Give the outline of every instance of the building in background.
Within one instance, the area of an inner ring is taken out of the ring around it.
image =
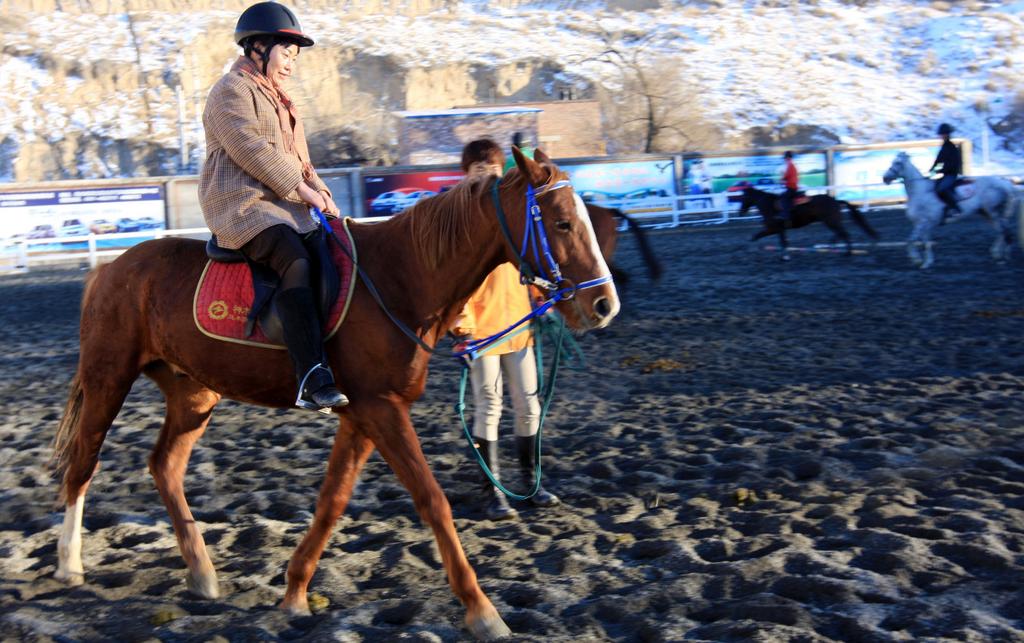
[[[538,120],[537,136],[530,140],[552,158],[574,158],[602,156],[606,155],[606,149],[599,100],[561,100],[559,101],[516,103],[520,107],[537,108],[541,110]]]
[[[398,136],[399,146],[398,165],[459,164],[464,145],[473,140],[488,137],[503,145],[511,142],[514,133],[521,132],[525,140],[537,140],[539,117],[542,110],[535,107],[506,106],[502,107],[476,107],[439,110],[401,111],[394,114],[399,118]]]
[[[521,133],[524,141],[541,148],[552,158],[572,158],[604,156],[606,151],[602,128],[600,106],[597,100],[564,100],[501,105],[458,107],[444,110],[395,111],[398,118],[399,165],[447,164],[460,162],[462,147],[470,141],[485,137],[491,138],[507,149],[515,133]]]

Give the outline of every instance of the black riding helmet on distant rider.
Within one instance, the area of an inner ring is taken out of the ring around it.
[[[945,135],[952,134],[954,128],[950,124],[946,123],[942,123],[938,128],[937,133],[940,135]]]

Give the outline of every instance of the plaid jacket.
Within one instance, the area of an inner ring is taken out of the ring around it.
[[[285,223],[300,233],[314,231],[316,224],[296,190],[303,178],[303,163],[298,154],[287,152],[276,105],[246,73],[231,70],[211,88],[203,116],[207,147],[207,156],[200,175],[199,188],[200,204],[208,227],[217,236],[218,246],[237,250],[262,231],[274,225]],[[314,171],[305,180],[314,189],[331,193]],[[304,151],[306,143],[297,136],[294,147]]]

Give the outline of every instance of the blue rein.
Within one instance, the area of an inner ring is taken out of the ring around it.
[[[475,359],[486,349],[502,341],[526,323],[540,323],[540,318],[559,302],[572,300],[578,291],[599,286],[612,281],[611,274],[574,284],[562,276],[560,268],[553,256],[543,222],[542,212],[535,197],[550,191],[572,186],[568,180],[562,180],[536,190],[528,183],[526,194],[526,214],[523,238],[518,252],[513,241],[498,191],[501,180],[494,182],[492,191],[496,214],[502,233],[519,262],[520,282],[525,285],[534,285],[548,292],[548,298],[525,316],[507,328],[488,337],[469,341],[462,350],[451,351],[449,355],[461,361],[462,370],[458,403],[456,407],[464,432],[475,457],[485,474],[498,489],[511,498],[524,500],[535,495],[540,487],[541,475],[541,445],[543,425],[554,393],[554,386],[560,360],[565,349],[564,323],[560,318],[557,330],[553,332],[555,347],[550,373],[545,383],[543,375],[542,337],[537,337],[538,385],[542,400],[541,414],[534,450],[534,483],[531,490],[525,495],[516,494],[505,488],[493,475],[480,454],[465,419],[465,393],[469,367],[465,358]],[[400,330],[428,353],[437,354],[442,353],[430,346],[405,324],[394,316],[386,306],[372,282],[355,260],[355,267],[371,295],[389,318]],[[322,225],[351,259],[354,259],[337,237],[323,213],[318,208],[312,208]],[[528,250],[532,251],[535,263],[545,274],[545,278],[535,275],[525,257]]]
[[[526,197],[526,216],[524,222],[523,238],[518,251],[512,239],[511,233],[498,192],[501,181],[500,179],[492,186],[492,196],[498,221],[502,233],[519,262],[520,282],[525,285],[533,285],[548,292],[550,296],[527,315],[507,328],[488,337],[467,342],[464,350],[455,353],[455,357],[469,356],[472,360],[484,349],[497,342],[519,327],[544,314],[559,302],[572,300],[578,291],[599,286],[612,281],[611,274],[574,284],[563,278],[558,264],[551,252],[547,234],[543,224],[542,213],[536,197],[547,192],[571,186],[569,180],[561,180],[535,190],[532,185],[527,184]],[[535,264],[546,273],[544,277],[534,274],[525,257],[528,250],[532,250]]]

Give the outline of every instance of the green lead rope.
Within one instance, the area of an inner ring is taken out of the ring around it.
[[[470,366],[464,362],[461,374],[459,388],[459,400],[455,407],[466,438],[474,457],[486,476],[494,486],[507,496],[516,500],[525,500],[535,495],[540,487],[541,477],[541,450],[543,426],[554,394],[554,387],[561,359],[580,364],[574,368],[583,368],[585,364],[583,355],[576,341],[566,333],[564,319],[559,315],[545,315],[531,322],[531,329],[534,334],[538,379],[538,389],[541,393],[542,401],[540,418],[534,446],[534,482],[531,490],[525,495],[516,494],[505,487],[495,477],[480,454],[465,418],[465,396]],[[547,381],[544,380],[543,361],[543,344],[546,339],[554,344],[554,352]]]

